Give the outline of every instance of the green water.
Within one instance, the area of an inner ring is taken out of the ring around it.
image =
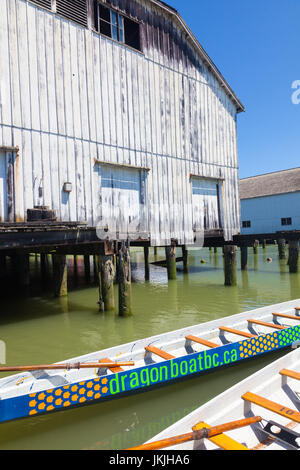
[[[279,261],[277,247],[271,246],[264,250],[260,247],[258,255],[249,254],[249,273],[238,272],[238,286],[232,288],[224,287],[223,262],[221,249],[217,255],[207,250],[191,251],[190,275],[178,274],[178,280],[168,282],[165,268],[151,266],[150,282],[144,282],[143,252],[132,252],[133,283],[132,288],[134,317],[121,319],[115,313],[99,314],[97,307],[97,288],[88,286],[81,278],[83,266],[79,264],[79,273],[66,299],[53,299],[51,292],[38,292],[32,297],[22,297],[17,290],[9,299],[2,301],[0,319],[0,339],[6,343],[7,363],[12,365],[46,363],[51,363],[146,337],[242,312],[246,310],[293,299],[300,298],[300,274],[289,275],[286,261]],[[280,352],[223,370],[148,392],[112,401],[18,421],[0,424],[0,449],[120,449],[140,444],[223,391],[284,354]],[[32,260],[32,277],[36,267]],[[163,259],[162,250],[157,259]],[[268,257],[273,259],[272,263],[267,262]],[[202,258],[207,264],[201,264]],[[70,276],[73,269],[70,265]]]

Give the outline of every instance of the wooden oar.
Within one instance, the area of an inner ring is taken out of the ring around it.
[[[244,427],[262,421],[262,417],[252,417],[252,418],[240,420],[209,428],[205,428],[185,434],[173,437],[132,448],[125,449],[129,451],[134,450],[156,450],[163,449],[170,446],[177,445],[194,440],[200,440],[204,438],[210,438],[222,434],[226,432]]]
[[[93,362],[89,363],[74,363],[54,364],[42,365],[20,366],[14,366],[0,367],[0,372],[23,371],[27,371],[50,370],[65,370],[63,369],[69,370],[74,369],[97,368],[113,368],[135,366],[135,362],[129,361],[125,362],[112,363],[114,362],[106,363]]]

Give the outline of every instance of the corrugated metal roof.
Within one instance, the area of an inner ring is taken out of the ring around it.
[[[247,199],[272,195],[282,194],[300,191],[300,168],[285,170],[277,172],[260,175],[243,179],[240,180],[240,199]]]

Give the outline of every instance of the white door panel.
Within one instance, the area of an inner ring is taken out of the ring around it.
[[[197,231],[202,230],[212,230],[221,228],[220,215],[219,186],[219,181],[208,180],[197,178],[192,178],[192,190],[193,212],[193,229]]]
[[[100,169],[101,183],[101,214],[102,216],[101,225],[107,226],[109,232],[117,232],[121,234],[136,233],[146,228],[142,227],[143,217],[143,209],[142,184],[143,172],[134,169],[118,168],[103,165]]]

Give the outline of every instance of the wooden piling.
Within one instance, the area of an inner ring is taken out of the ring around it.
[[[11,255],[12,273],[12,275],[18,285],[24,288],[24,287],[28,287],[30,283],[29,272],[29,255],[21,253],[22,252],[15,252],[15,253]]]
[[[148,281],[149,281],[150,277],[150,271],[149,254],[149,247],[144,247],[144,253],[145,271],[145,280]]]
[[[119,251],[118,270],[119,294],[119,316],[130,316],[134,313],[132,311],[131,298],[131,275],[130,256],[130,252],[129,243],[122,242],[121,247]]]
[[[264,239],[262,243],[262,246],[264,250],[266,249],[267,245],[267,241]]]
[[[258,252],[259,245],[259,241],[257,240],[255,240],[253,244],[253,248],[254,254],[257,254]]]
[[[98,272],[101,275],[98,275],[100,296],[99,297],[99,303],[100,311],[115,311],[114,289],[115,269],[112,255],[102,255],[98,257]]]
[[[225,247],[224,245],[224,264],[225,282],[225,286],[236,286],[237,284],[237,246],[230,245],[226,245]]]
[[[53,267],[54,289],[54,293],[55,297],[62,297],[68,295],[67,282],[67,261],[65,255],[60,255],[56,254],[52,256],[53,262]]]
[[[29,254],[19,254],[18,256],[17,254],[18,264],[18,272],[20,286],[24,288],[28,288],[30,284],[30,263]]]
[[[297,273],[298,271],[299,251],[299,240],[295,240],[297,241],[289,241],[289,269],[290,273]]]
[[[278,241],[278,245],[279,259],[286,259],[286,240],[284,239],[279,239]]]
[[[216,247],[214,247],[214,253],[217,254],[218,252],[218,248]]]
[[[183,264],[183,272],[186,274],[190,273],[189,272],[189,253],[187,248],[185,247],[187,246],[182,246],[182,250]]]
[[[6,256],[4,255],[0,255],[0,279],[5,279],[6,277],[7,264],[6,263]]]
[[[168,277],[169,280],[176,280],[177,278],[176,258],[176,247],[174,246],[170,246],[165,248],[166,256],[167,267]]]
[[[95,284],[96,282],[98,286],[99,298],[98,303],[100,312],[104,312],[105,310],[103,297],[102,288],[101,272],[99,256],[94,255],[93,258],[94,281]]]
[[[248,246],[241,246],[241,270],[243,271],[247,271],[248,269]]]
[[[98,259],[96,255],[94,255],[93,258],[93,267],[94,279],[94,283],[98,284],[98,272],[99,274],[98,265]]]
[[[47,254],[41,253],[40,256],[40,263],[41,277],[43,282],[47,281],[49,276],[49,261],[48,256]]]
[[[88,255],[84,255],[84,268],[85,278],[86,282],[90,282],[90,256]]]

